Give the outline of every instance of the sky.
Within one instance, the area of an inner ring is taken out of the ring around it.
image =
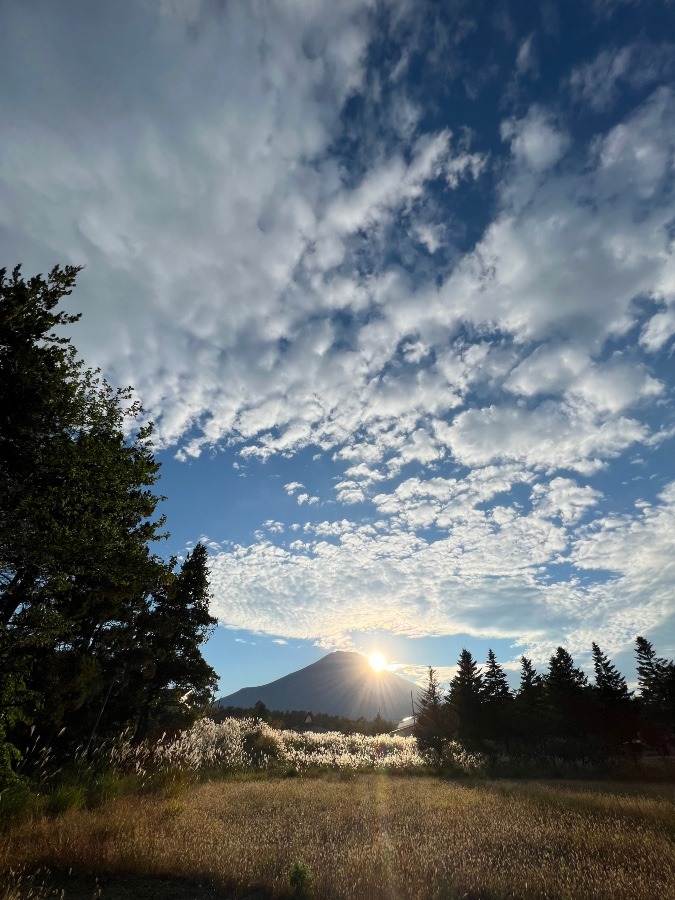
[[[675,256],[675,9],[672,3],[631,0],[546,0],[533,4],[471,0],[122,0],[0,1],[0,266],[22,265],[27,276],[61,263],[85,266],[67,308],[84,313],[71,335],[78,352],[114,385],[133,385],[155,432],[169,539],[157,552],[182,557],[200,538],[208,544],[216,630],[204,653],[220,675],[220,694],[280,677],[336,649],[383,652],[396,672],[421,680],[430,664],[447,680],[463,646],[482,662],[490,646],[515,680],[522,653],[542,669],[559,644],[587,668],[594,639],[634,682],[633,639],[641,633],[667,658],[675,657]]]

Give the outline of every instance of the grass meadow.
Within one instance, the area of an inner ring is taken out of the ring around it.
[[[533,761],[505,756],[493,761],[448,742],[441,759],[420,755],[415,739],[279,732],[256,720],[200,721],[188,731],[136,746],[122,739],[64,771],[1,794],[0,806],[0,900],[41,900],[50,896],[72,900],[127,900],[144,897],[154,900],[208,900],[215,897],[391,898],[395,900],[529,898],[628,900],[675,898],[675,781],[666,766],[614,770],[614,780],[593,780],[593,767],[586,761],[541,760],[529,774],[556,773],[559,778],[503,777],[526,774]]]
[[[71,897],[67,872],[143,877],[187,879],[172,897],[229,896],[347,898],[591,898],[630,900],[675,897],[675,809],[673,785],[576,782],[476,781],[464,782],[384,772],[362,773],[329,772],[313,777],[235,777],[198,783],[186,778],[171,778],[158,793],[123,797],[96,809],[72,808],[57,816],[34,815],[0,835],[0,872],[57,872],[54,896]],[[39,880],[14,876],[0,898],[43,897]],[[108,894],[104,882],[84,897],[159,896],[159,892],[115,893],[114,878]]]

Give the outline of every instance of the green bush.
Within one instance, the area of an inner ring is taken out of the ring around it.
[[[31,790],[27,781],[15,776],[0,792],[0,825],[13,823],[23,818],[33,811],[37,803],[37,797]]]
[[[91,809],[100,807],[108,802],[121,796],[126,792],[125,778],[113,772],[107,772],[95,776],[90,782],[86,784],[86,806]]]
[[[46,811],[50,815],[59,815],[70,809],[83,807],[86,803],[86,791],[84,786],[73,784],[60,784],[47,799]]]
[[[264,733],[260,731],[254,731],[244,737],[244,752],[254,766],[258,766],[263,765],[269,762],[278,760],[279,756],[279,746],[277,741],[272,735]]]
[[[310,887],[312,878],[310,869],[303,861],[296,860],[292,865],[289,872],[289,883],[294,897],[306,897]]]

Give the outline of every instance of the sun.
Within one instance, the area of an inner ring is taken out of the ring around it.
[[[379,673],[386,668],[386,660],[382,653],[375,651],[369,655],[368,659],[371,666],[374,671]]]

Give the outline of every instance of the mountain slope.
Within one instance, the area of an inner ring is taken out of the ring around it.
[[[349,717],[355,719],[361,716],[371,720],[379,713],[385,718],[394,722],[411,713],[411,690],[416,699],[420,690],[413,683],[393,673],[385,671],[375,673],[367,659],[358,653],[337,651],[306,667],[265,685],[244,688],[219,700],[218,704],[224,706],[252,707],[260,699],[268,708],[282,711],[296,709]]]

